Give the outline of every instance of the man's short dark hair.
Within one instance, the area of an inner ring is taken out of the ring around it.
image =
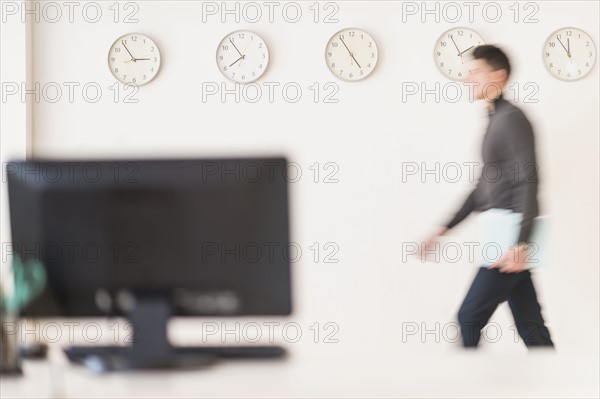
[[[507,79],[509,75],[510,77],[511,69],[509,60],[506,54],[499,48],[495,46],[491,45],[481,45],[474,48],[473,55],[474,59],[483,59],[492,67],[494,71],[504,69],[507,73]]]

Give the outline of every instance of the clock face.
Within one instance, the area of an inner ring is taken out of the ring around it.
[[[485,44],[483,38],[476,32],[468,28],[458,27],[449,30],[442,35],[438,40],[434,49],[434,59],[437,67],[442,74],[450,79],[458,81],[464,81],[470,73],[470,62],[472,59],[472,53],[476,46]]]
[[[565,81],[574,81],[582,78],[588,74],[592,69],[595,63],[596,57],[596,50],[594,42],[588,34],[581,30],[576,28],[567,27],[556,31],[549,36],[544,45],[543,54],[544,64],[551,75],[558,79]]]
[[[222,74],[234,82],[243,83],[253,82],[262,76],[266,70],[269,62],[269,51],[266,43],[260,36],[253,32],[247,31],[236,31],[225,37],[221,42],[217,50],[217,64]]]
[[[136,33],[131,33],[123,36],[116,40],[110,49],[108,57],[109,68],[116,79],[125,84],[132,84],[140,86],[150,82],[155,78],[159,70],[161,62],[160,53],[158,47],[154,41],[144,34]]]
[[[327,44],[325,58],[329,68],[338,78],[348,81],[358,81],[363,79],[370,75],[376,66],[378,59],[378,48],[373,38],[367,33],[359,29],[349,28],[340,31],[333,35]]]

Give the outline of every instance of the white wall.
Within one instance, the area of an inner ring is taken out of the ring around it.
[[[302,3],[304,16],[297,24],[288,23],[276,12],[275,22],[241,23],[212,17],[202,23],[202,3],[189,1],[139,1],[138,24],[114,23],[108,4],[102,10],[107,14],[97,24],[88,23],[77,13],[75,23],[37,23],[34,28],[34,79],[43,85],[49,82],[96,82],[104,93],[98,103],[86,103],[78,89],[72,104],[64,98],[55,104],[42,100],[33,107],[33,154],[40,157],[147,157],[285,154],[303,168],[302,180],[292,185],[293,240],[301,244],[305,254],[295,267],[298,320],[338,322],[344,343],[338,349],[369,350],[361,344],[388,347],[397,341],[401,322],[445,322],[453,320],[476,268],[466,262],[422,263],[413,258],[402,263],[402,243],[417,241],[454,211],[471,185],[466,176],[457,183],[434,181],[430,175],[424,183],[413,177],[402,183],[402,162],[441,163],[479,161],[479,146],[487,116],[481,105],[469,103],[465,95],[456,103],[413,97],[402,103],[403,82],[425,83],[429,88],[450,83],[439,74],[432,59],[435,40],[448,28],[465,25],[475,29],[488,41],[507,49],[514,66],[513,82],[521,88],[519,103],[534,124],[541,164],[541,210],[552,215],[554,255],[552,264],[534,275],[546,319],[557,344],[566,351],[598,351],[598,87],[598,63],[587,78],[573,83],[558,82],[547,73],[541,59],[542,44],[553,31],[564,26],[577,26],[588,32],[598,45],[598,2],[539,1],[538,23],[515,23],[509,2],[500,2],[504,15],[497,24],[485,21],[478,7],[472,24],[464,17],[457,23],[435,22],[430,15],[424,24],[417,15],[403,23],[401,2],[339,1],[338,23],[313,23],[309,3]],[[265,82],[298,83],[304,92],[298,103],[286,103],[279,88],[272,103],[265,98],[255,104],[214,97],[202,102],[203,82],[224,82],[214,62],[216,46],[224,35],[236,29],[250,29],[260,33],[269,44],[272,62],[260,83],[266,92]],[[164,62],[159,77],[136,94],[137,104],[112,101],[114,79],[106,66],[107,50],[117,37],[132,30],[148,34],[159,44]],[[379,44],[380,60],[375,72],[362,83],[339,82],[324,65],[324,47],[331,34],[349,25],[366,29]],[[309,245],[330,242],[339,244],[338,264],[313,263]],[[313,183],[310,165],[334,162],[339,166],[338,184]],[[316,81],[321,88],[330,81],[338,85],[337,103],[314,102],[310,88]],[[536,103],[523,103],[524,84],[537,84]],[[506,329],[512,322],[505,304],[494,317]],[[472,222],[454,232],[461,241],[473,238]],[[489,350],[525,350],[505,340]],[[423,351],[423,343],[399,344],[403,350]]]
[[[32,25],[18,19],[7,19],[0,24],[0,82],[2,82],[0,110],[0,160],[2,175],[0,190],[0,240],[1,246],[0,279],[7,290],[12,288],[10,273],[10,256],[5,254],[11,252],[8,245],[11,241],[7,192],[4,175],[5,165],[12,160],[24,158],[30,154],[32,149],[31,136],[32,103],[26,97],[24,101],[17,94],[21,88],[21,84],[31,80],[31,29]],[[10,9],[2,7],[2,15]],[[7,93],[15,93],[14,96]]]

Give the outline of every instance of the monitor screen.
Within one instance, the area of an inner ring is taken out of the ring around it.
[[[285,158],[258,158],[253,159],[119,160],[88,161],[58,160],[15,162],[5,165],[8,180],[13,252],[25,261],[40,260],[46,270],[47,284],[44,292],[23,311],[24,316],[63,316],[84,317],[122,314],[119,298],[144,294],[161,295],[172,305],[176,315],[286,315],[291,313],[290,263],[296,249],[289,240],[287,166]]]

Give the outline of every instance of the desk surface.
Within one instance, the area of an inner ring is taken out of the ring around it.
[[[0,398],[58,397],[62,398],[111,397],[253,397],[258,398],[319,397],[600,397],[599,378],[600,373],[597,318],[597,280],[586,278],[590,287],[587,291],[581,274],[549,270],[535,278],[555,278],[538,286],[551,292],[560,292],[555,301],[543,301],[551,311],[549,319],[561,321],[550,326],[558,348],[554,352],[526,350],[522,342],[515,342],[512,316],[506,303],[502,304],[491,319],[490,340],[498,327],[503,334],[495,344],[483,340],[477,352],[463,350],[458,343],[452,341],[452,317],[475,270],[455,266],[413,269],[395,269],[391,266],[382,279],[375,273],[364,274],[359,286],[376,287],[369,298],[357,295],[358,290],[340,286],[333,295],[324,295],[333,284],[343,284],[348,275],[335,268],[303,271],[314,281],[295,318],[234,318],[225,327],[220,324],[223,320],[177,319],[170,323],[171,338],[176,345],[220,344],[235,322],[241,321],[241,332],[252,323],[280,322],[282,326],[296,321],[304,334],[295,344],[284,340],[283,328],[276,328],[273,343],[285,345],[291,355],[287,359],[272,361],[241,360],[221,362],[206,369],[190,371],[137,372],[96,375],[81,367],[69,364],[58,345],[69,345],[70,336],[81,339],[90,320],[74,320],[80,323],[72,335],[63,323],[65,319],[57,321],[63,330],[63,341],[52,345],[48,360],[24,362],[24,376],[17,378],[1,377]],[[116,331],[112,319],[102,324],[103,338],[114,341]],[[326,342],[330,332],[326,322],[333,322],[340,327],[333,336],[338,342]],[[212,335],[218,342],[208,338],[207,327],[219,322],[221,334]],[[427,281],[434,285],[426,290],[418,285],[398,284],[406,281]],[[40,326],[36,329],[42,337],[53,338],[56,329],[45,329]],[[120,343],[130,332],[122,322],[119,331]],[[420,329],[419,333],[402,337],[406,326]],[[577,295],[567,295],[569,287],[577,287]],[[316,340],[314,327],[317,321],[320,334]],[[31,329],[20,328],[31,339]],[[287,335],[292,338],[295,329],[290,328]],[[254,332],[250,328],[244,336],[248,338]],[[95,329],[89,328],[88,335],[92,338]],[[541,289],[540,297],[548,298]],[[263,327],[264,338],[269,331]]]
[[[572,356],[548,351],[526,352],[510,354],[465,351],[456,347],[437,353],[420,354],[392,348],[387,352],[352,352],[340,350],[303,350],[291,347],[291,356],[284,360],[253,361],[241,360],[221,362],[207,369],[190,371],[136,372],[97,375],[81,367],[71,366],[58,348],[51,348],[48,360],[24,362],[24,377],[3,377],[0,392],[2,398],[25,397],[54,397],[69,398],[102,397],[338,397],[362,396],[395,397],[469,396],[482,397],[598,397],[598,354]],[[581,367],[585,364],[597,367]]]

